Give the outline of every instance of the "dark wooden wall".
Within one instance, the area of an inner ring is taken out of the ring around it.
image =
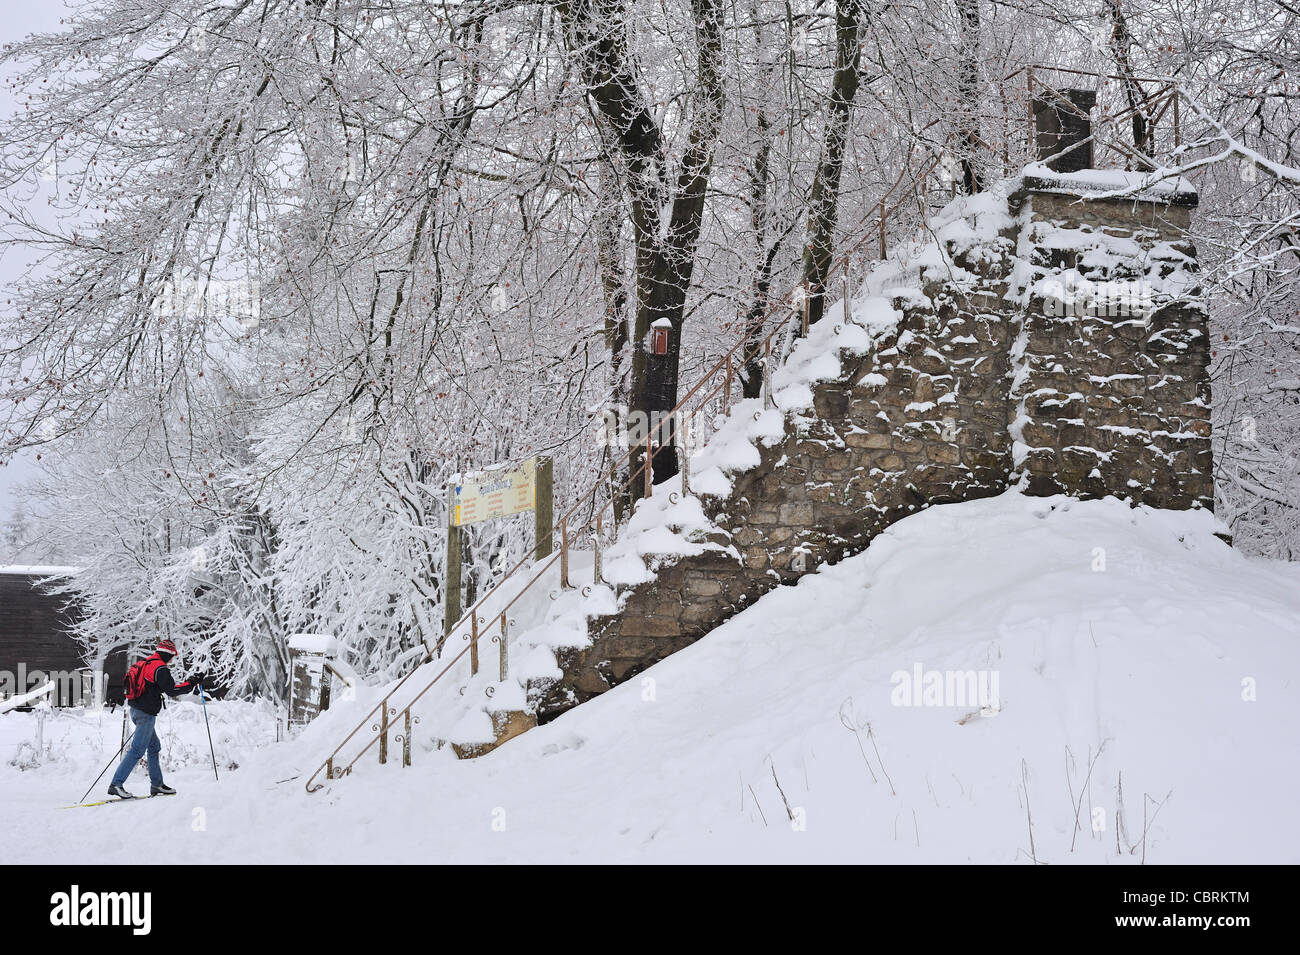
[[[52,593],[43,582],[49,574],[0,571],[0,669],[18,676],[19,664],[24,664],[26,672],[76,671],[87,667],[82,648],[71,634],[79,614],[75,599]],[[109,655],[107,686],[109,701],[120,701],[122,675],[125,668],[125,653],[119,652]],[[67,705],[71,700],[60,698],[53,701],[58,705]]]

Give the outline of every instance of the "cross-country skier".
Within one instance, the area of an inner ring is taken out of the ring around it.
[[[164,695],[175,696],[197,690],[203,677],[193,677],[185,683],[177,684],[167,666],[176,656],[176,647],[170,640],[164,639],[157,644],[154,655],[132,665],[126,676],[126,694],[129,706],[129,713],[135,728],[123,758],[113,777],[108,791],[110,795],[121,798],[135,798],[123,786],[137,762],[146,755],[152,795],[173,795],[176,791],[164,783],[159,758],[161,744],[155,729],[155,720],[162,707]]]

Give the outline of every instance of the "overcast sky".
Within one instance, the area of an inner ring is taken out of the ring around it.
[[[52,0],[28,0],[28,2],[4,2],[0,19],[0,45],[21,39],[32,32],[57,30],[59,18],[66,9],[63,4]],[[19,456],[0,469],[0,523],[9,517],[14,505],[13,488],[32,474],[32,465],[27,457]],[[4,308],[10,284],[24,269],[27,259],[17,250],[0,251],[0,308]],[[7,115],[14,109],[14,101],[6,87],[0,85],[0,114]]]

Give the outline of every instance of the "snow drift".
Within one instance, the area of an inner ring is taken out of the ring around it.
[[[773,592],[705,638],[628,683],[476,761],[459,761],[447,750],[418,753],[413,767],[367,765],[312,797],[290,778],[314,767],[322,742],[314,727],[294,742],[263,745],[216,784],[199,760],[169,775],[181,796],[142,805],[63,811],[98,769],[102,754],[89,751],[77,770],[0,766],[9,831],[42,833],[8,855],[11,862],[548,861],[780,860],[886,862],[1110,863],[1289,862],[1300,860],[1300,830],[1280,768],[1297,762],[1296,624],[1300,617],[1300,567],[1247,560],[1217,539],[1212,514],[1132,508],[1112,499],[1028,498],[1011,491],[994,499],[931,508],[894,525],[862,554]],[[931,673],[996,681],[997,701],[926,694]],[[127,836],[147,812],[159,837],[145,842]],[[905,700],[919,666],[922,684]]]

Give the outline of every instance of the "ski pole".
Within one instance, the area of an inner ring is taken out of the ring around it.
[[[214,779],[219,782],[219,777],[215,760],[215,753],[211,737],[210,726],[206,709],[206,702],[204,692],[201,684],[199,684],[199,692],[203,709],[210,747],[210,751],[214,773]]]
[[[124,738],[117,753],[104,768],[88,789],[79,802],[84,802],[86,798],[98,783],[109,767],[113,765],[126,747],[127,741]]]

